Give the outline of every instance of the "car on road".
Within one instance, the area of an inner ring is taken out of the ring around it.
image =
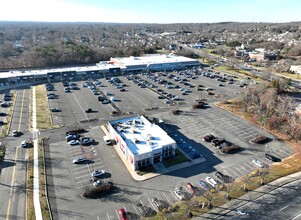
[[[123,208],[121,209],[119,209],[118,212],[119,216],[121,220],[128,220],[128,215],[125,209]]]
[[[181,188],[175,188],[173,191],[176,196],[181,200],[183,200],[185,197],[183,193],[180,189]]]
[[[56,108],[51,108],[51,112],[60,112],[60,109]]]
[[[94,171],[93,171],[91,175],[93,176],[91,177],[98,177],[103,176],[106,172],[103,170],[96,170]]]
[[[207,183],[203,180],[201,180],[198,182],[201,188],[206,191],[210,190],[210,188]]]
[[[206,176],[205,181],[214,188],[218,186],[217,182],[212,178],[211,177],[207,177]]]
[[[101,185],[102,183],[102,181],[100,180],[96,180],[98,181],[93,182],[93,186],[95,186],[96,187]]]
[[[281,162],[281,159],[270,154],[266,153],[265,156],[265,157],[273,162]]]
[[[185,186],[188,192],[192,195],[194,195],[196,192],[195,187],[190,183],[186,183]]]
[[[260,168],[263,168],[264,167],[263,163],[256,159],[253,159],[252,162],[253,164]]]
[[[0,116],[5,116],[8,115],[4,112],[0,112]]]
[[[89,108],[84,111],[87,113],[92,113],[93,112],[92,108]]]
[[[67,143],[70,145],[79,145],[80,143],[80,141],[78,140],[72,140]]]
[[[17,137],[20,135],[20,132],[16,130],[13,130],[12,132],[12,136]]]
[[[86,158],[83,156],[79,156],[81,157],[78,157],[72,160],[74,161],[71,161],[75,164],[77,164],[81,163],[86,162]]]

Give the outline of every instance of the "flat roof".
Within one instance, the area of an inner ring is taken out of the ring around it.
[[[135,56],[120,58],[111,58],[111,60],[116,62],[124,66],[134,65],[138,65],[157,64],[170,63],[189,62],[198,62],[197,60],[181,56],[171,55],[173,54],[167,55],[162,55],[154,55],[139,57],[133,57]]]
[[[95,65],[76,67],[58,68],[54,68],[35,70],[27,70],[23,71],[19,70],[15,70],[3,72],[0,73],[0,78],[20,77],[25,76],[44,75],[48,73],[55,72],[64,72],[73,71],[77,72],[94,71],[107,71],[112,68],[119,68],[122,70],[126,70],[126,66],[142,65],[155,64],[161,64],[185,62],[200,62],[197,60],[181,56],[171,55],[149,55],[151,56],[135,57],[113,58],[109,61],[101,61]]]
[[[129,118],[121,119],[109,122],[114,128],[117,133],[121,136],[126,143],[131,152],[135,155],[140,154],[148,153],[167,145],[176,143],[166,132],[157,125],[150,122],[143,116],[133,117]]]

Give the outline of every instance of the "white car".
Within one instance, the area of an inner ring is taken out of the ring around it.
[[[75,164],[86,162],[86,158],[82,156],[81,156],[79,157],[78,157],[72,160],[74,161],[71,161]]]
[[[91,177],[99,177],[105,174],[106,172],[103,170],[96,170],[94,171],[93,171],[91,175],[93,176]]]
[[[185,198],[183,193],[182,192],[179,188],[175,188],[174,191],[175,195],[181,200],[183,200]]]
[[[252,162],[253,164],[260,168],[263,168],[264,167],[263,162],[262,164],[259,160],[253,159]]]
[[[97,187],[98,186],[102,184],[101,180],[96,180],[98,181],[93,182],[93,186]]]
[[[27,147],[27,141],[22,141],[20,147],[25,148]]]
[[[78,140],[72,140],[67,143],[70,145],[79,145],[80,143],[80,141]]]
[[[219,185],[217,183],[213,178],[210,177],[206,177],[205,180],[208,184],[214,188]]]

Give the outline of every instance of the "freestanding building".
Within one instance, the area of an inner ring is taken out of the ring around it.
[[[115,138],[116,144],[120,149],[124,158],[131,166],[134,170],[138,170],[143,167],[156,163],[161,162],[168,158],[175,157],[175,150],[177,146],[175,141],[161,128],[157,125],[150,122],[143,116],[134,117],[116,120],[108,122],[108,130],[112,138]]]

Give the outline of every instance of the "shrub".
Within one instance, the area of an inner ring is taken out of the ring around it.
[[[250,140],[251,143],[259,144],[263,144],[267,142],[268,140],[269,142],[269,138],[265,136],[261,135],[259,135],[255,137]]]
[[[234,144],[226,147],[223,147],[221,150],[222,153],[227,153],[225,154],[233,153],[242,149],[237,145]]]
[[[82,195],[82,196],[87,198],[91,198],[95,196],[99,195],[105,192],[107,192],[111,190],[112,190],[113,184],[114,183],[108,182],[106,183],[105,183],[101,185],[100,186],[87,188],[83,194]]]
[[[81,128],[78,129],[70,130],[66,132],[66,136],[67,135],[71,133],[75,133],[80,134],[78,133],[83,133],[87,132],[85,129]]]

